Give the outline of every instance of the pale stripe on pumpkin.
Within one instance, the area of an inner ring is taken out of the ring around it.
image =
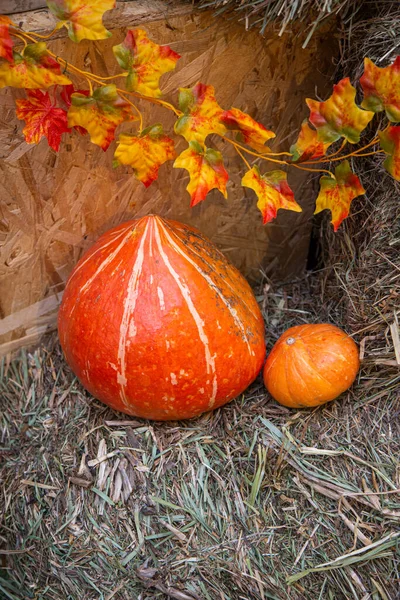
[[[236,310],[231,307],[219,288],[205,272],[184,252],[179,248],[178,244],[176,244],[166,230],[163,224],[160,224],[169,243],[176,251],[178,253],[189,262],[206,281],[211,288],[217,293],[229,311],[237,327],[241,329],[242,333],[250,355],[254,357],[254,352],[251,347],[248,340],[245,329],[242,322],[239,318]]]
[[[204,346],[206,364],[207,368],[207,373],[211,373],[213,377],[212,392],[209,402],[209,408],[214,407],[218,386],[215,361],[215,356],[212,357],[209,346],[209,341],[204,329],[204,323],[196,309],[190,296],[190,291],[186,284],[181,280],[178,273],[173,268],[166,254],[163,249],[159,229],[159,220],[153,220],[155,237],[159,253],[163,260],[165,265],[175,281],[183,297],[187,304],[189,311],[193,318],[197,327],[200,339]]]
[[[128,406],[125,392],[125,388],[127,383],[126,374],[125,356],[128,337],[133,337],[136,333],[136,329],[133,317],[133,313],[135,309],[136,303],[139,293],[139,281],[144,259],[144,246],[150,222],[148,222],[145,229],[140,242],[136,258],[128,284],[127,290],[127,294],[124,301],[124,310],[120,328],[120,334],[118,350],[118,359],[120,368],[117,373],[117,381],[120,385],[120,396],[124,406]]]
[[[95,249],[93,252],[90,252],[88,257],[82,262],[78,264],[71,275],[70,280],[75,276],[88,261],[91,261],[96,254],[118,240],[118,238],[122,236],[131,226],[125,228],[121,231],[114,233],[114,236],[111,240]]]

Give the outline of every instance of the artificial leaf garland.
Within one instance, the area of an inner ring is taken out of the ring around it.
[[[179,57],[168,45],[161,46],[150,40],[143,29],[130,29],[123,42],[112,49],[124,73],[104,77],[83,71],[51,53],[34,32],[26,33],[6,16],[0,16],[0,87],[8,86],[27,89],[27,98],[17,100],[17,116],[26,122],[23,132],[28,143],[36,143],[45,136],[51,147],[58,151],[62,134],[75,129],[82,133],[88,132],[92,142],[106,150],[114,138],[116,127],[125,121],[138,121],[138,134],[121,134],[115,154],[115,163],[131,165],[138,178],[147,186],[157,178],[160,165],[175,157],[173,140],[165,135],[160,125],[143,128],[143,116],[138,108],[127,96],[150,101],[173,111],[177,117],[175,132],[185,138],[189,145],[175,161],[174,166],[187,169],[190,176],[188,188],[192,206],[203,200],[211,189],[218,188],[226,198],[227,174],[220,151],[206,146],[207,135],[216,134],[233,146],[248,168],[241,184],[255,190],[264,222],[270,222],[280,207],[299,212],[299,207],[287,182],[285,172],[278,169],[261,175],[258,166],[250,165],[246,156],[305,170],[329,172],[322,179],[315,212],[330,208],[335,231],[348,213],[352,199],[364,192],[358,178],[351,170],[347,160],[337,167],[334,175],[325,169],[314,168],[320,163],[341,160],[341,153],[346,143],[358,143],[361,134],[376,112],[385,111],[389,121],[400,121],[400,56],[388,67],[379,68],[367,58],[360,82],[364,92],[361,108],[355,103],[355,90],[347,77],[335,85],[331,96],[324,102],[306,99],[310,110],[309,121],[304,121],[297,139],[288,152],[273,152],[267,144],[276,135],[239,108],[224,109],[217,103],[213,86],[200,83],[191,88],[180,88],[178,107],[160,98],[160,77],[174,68]],[[110,34],[102,23],[103,13],[114,7],[114,0],[47,0],[52,12],[60,21],[55,30],[65,26],[72,40],[107,38]],[[384,165],[392,176],[400,180],[399,126],[391,126],[382,131],[369,143],[347,154],[342,158],[367,156],[384,151],[387,155]],[[69,77],[70,73],[86,79],[90,90],[75,89]],[[126,90],[120,89],[106,80],[126,77]],[[337,151],[327,154],[329,145],[342,138],[343,142]],[[52,86],[61,86],[61,93],[45,92]],[[372,149],[379,137],[382,150]],[[228,134],[236,132],[235,142]]]

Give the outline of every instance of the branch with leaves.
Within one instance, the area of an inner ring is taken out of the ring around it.
[[[58,152],[63,134],[75,130],[106,151],[114,139],[117,127],[124,122],[133,122],[134,132],[120,134],[114,156],[114,166],[125,165],[132,167],[135,177],[147,187],[157,178],[160,165],[174,159],[173,167],[187,170],[189,174],[188,192],[193,206],[204,200],[210,190],[217,189],[227,198],[226,186],[229,176],[224,166],[222,152],[207,145],[210,134],[218,135],[234,147],[247,169],[241,184],[255,192],[264,223],[270,222],[281,208],[301,212],[288,182],[287,170],[296,169],[322,174],[315,213],[330,209],[335,232],[349,213],[352,200],[366,192],[358,177],[352,170],[349,160],[381,153],[385,158],[384,167],[396,180],[400,180],[400,125],[391,125],[400,121],[400,56],[389,66],[380,69],[367,57],[360,83],[364,97],[359,107],[356,102],[356,89],[346,77],[334,86],[332,95],[325,101],[305,99],[311,114],[302,124],[297,140],[287,152],[274,153],[268,145],[275,136],[273,132],[236,107],[225,110],[218,105],[213,86],[199,83],[192,88],[179,88],[177,107],[161,98],[160,77],[175,68],[179,55],[166,45],[160,46],[149,39],[143,29],[129,29],[123,42],[112,49],[122,73],[108,77],[80,69],[50,51],[43,39],[49,38],[60,28],[65,27],[72,42],[104,39],[111,36],[102,23],[103,13],[115,7],[115,0],[47,0],[48,7],[58,21],[54,31],[47,36],[25,31],[5,16],[0,16],[0,87],[25,88],[26,98],[16,100],[17,118],[26,122],[23,131],[27,143],[36,144],[45,136],[50,147]],[[166,134],[161,124],[145,125],[140,108],[141,102],[151,102],[173,112],[177,118],[173,131],[187,141],[188,147],[177,157],[173,139]],[[370,126],[375,114],[384,111],[389,122],[384,130],[377,130]],[[368,126],[373,132],[372,140],[360,144],[361,136]],[[110,81],[114,79],[124,80],[123,88]],[[265,162],[271,164],[272,170],[265,170],[260,166]]]

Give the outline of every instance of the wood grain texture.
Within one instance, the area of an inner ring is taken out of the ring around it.
[[[106,153],[75,132],[65,136],[59,154],[54,153],[44,140],[37,146],[28,145],[21,134],[24,124],[15,117],[15,98],[23,96],[23,92],[5,88],[0,94],[0,318],[13,317],[4,321],[0,337],[0,354],[13,350],[20,344],[35,342],[45,330],[54,327],[59,298],[69,274],[83,252],[106,230],[126,220],[153,213],[194,225],[219,246],[229,259],[253,282],[259,280],[260,269],[277,278],[290,277],[305,268],[311,219],[316,191],[307,173],[291,170],[288,180],[305,212],[301,214],[280,211],[275,222],[263,227],[254,192],[239,186],[245,167],[238,156],[220,140],[212,140],[223,151],[230,176],[227,201],[214,190],[202,204],[190,210],[186,189],[188,173],[167,163],[161,167],[159,180],[146,189],[134,179],[129,167],[111,168],[115,142]],[[271,27],[264,37],[235,23],[205,12],[170,16],[171,5],[161,1],[163,13],[145,15],[145,7],[156,6],[156,2],[127,2],[124,8],[140,9],[134,19],[141,18],[152,40],[168,44],[182,55],[176,71],[163,77],[162,86],[168,100],[176,101],[176,88],[194,85],[198,80],[215,86],[217,100],[225,109],[233,105],[247,112],[277,133],[276,151],[286,150],[296,138],[302,120],[307,114],[304,97],[328,96],[336,44],[326,32],[314,37],[306,50],[302,50],[300,42],[289,32],[279,38]],[[51,49],[78,66],[110,76],[119,72],[111,48],[123,40],[127,28],[113,27],[113,38],[106,40],[74,44],[67,37],[50,42]],[[167,130],[172,131],[174,119],[169,112],[144,102],[141,106],[146,124],[162,122]],[[50,299],[51,308],[43,314],[41,303]],[[119,131],[133,130],[133,124],[120,126]],[[177,150],[184,150],[185,142],[180,139]],[[26,13],[26,27],[32,28]],[[139,23],[130,19],[129,25]]]

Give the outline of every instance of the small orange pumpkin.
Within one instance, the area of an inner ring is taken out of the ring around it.
[[[359,362],[358,349],[354,341],[338,327],[328,324],[310,324],[289,328],[277,341],[267,359],[264,369],[264,382],[270,394],[280,403],[286,406],[294,408],[313,407],[333,400],[350,387],[354,380],[359,369]]]

